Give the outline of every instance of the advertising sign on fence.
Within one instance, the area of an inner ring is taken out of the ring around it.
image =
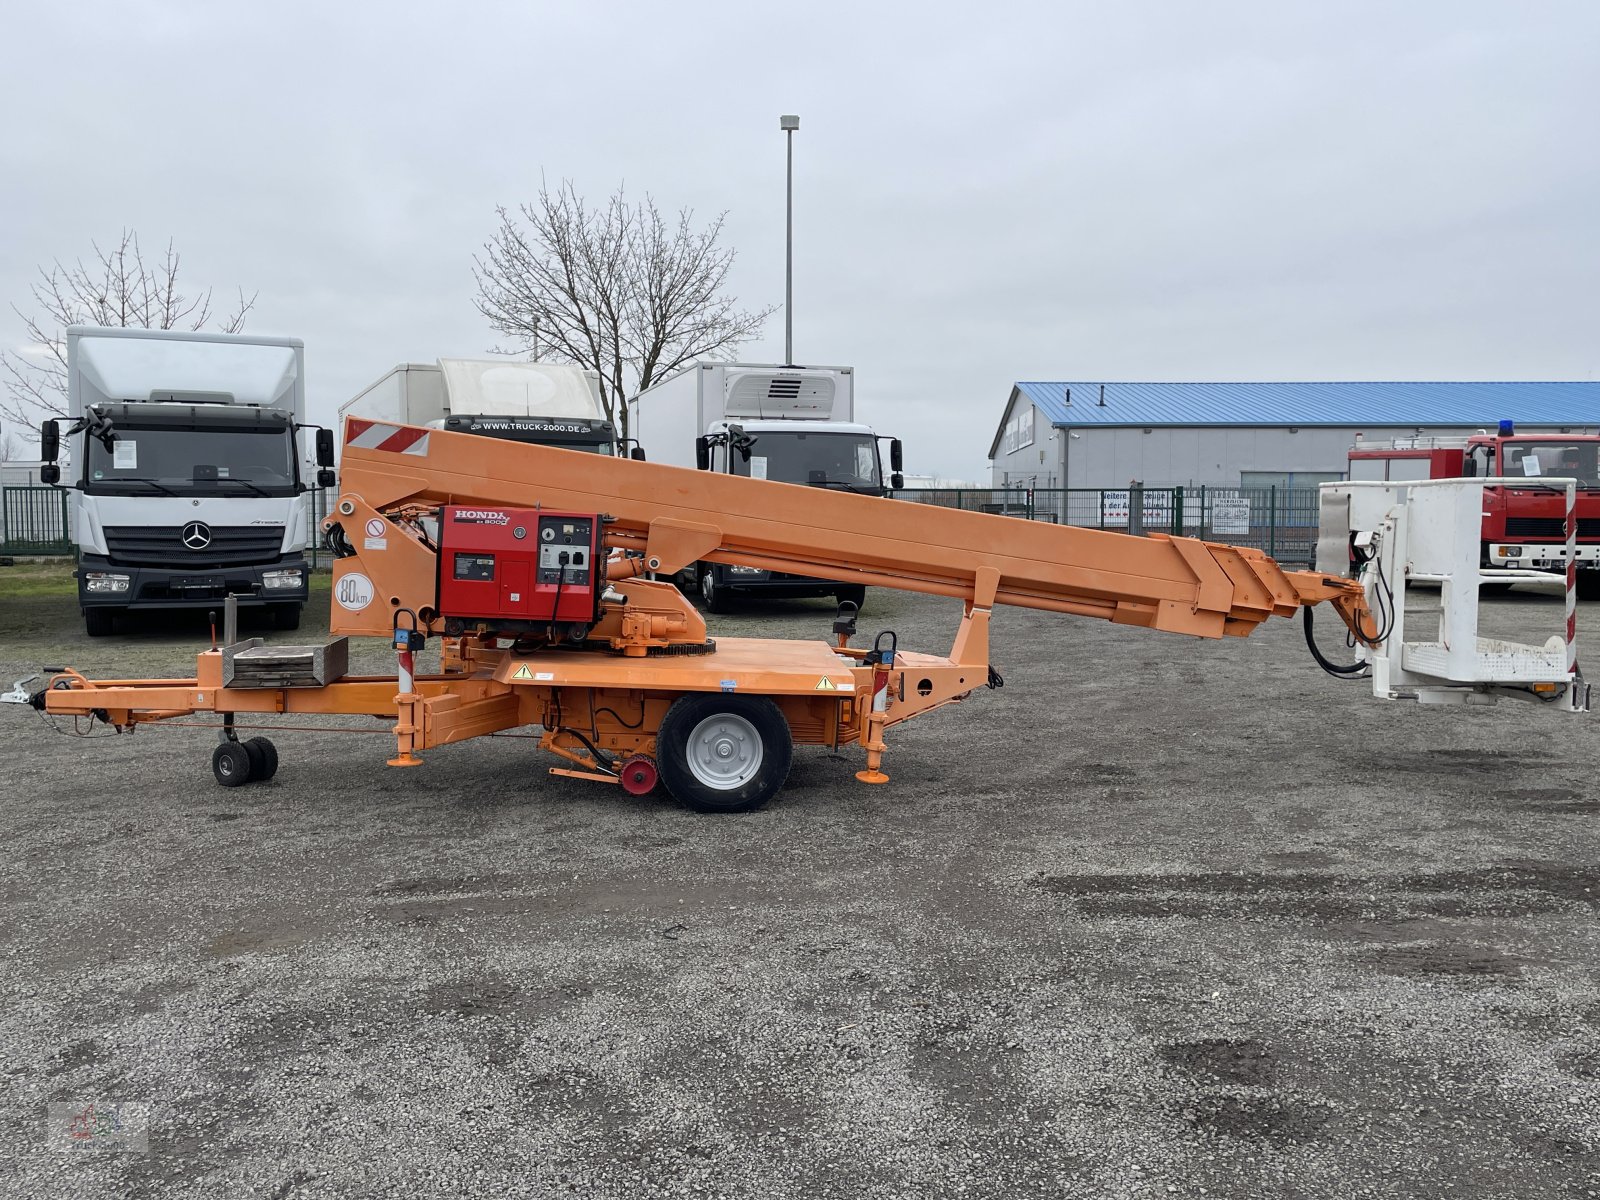
[[[1214,535],[1248,535],[1251,527],[1251,504],[1249,499],[1235,495],[1213,494],[1210,498],[1210,532]]]
[[[1147,530],[1163,531],[1172,529],[1174,523],[1173,508],[1173,491],[1169,489],[1147,489],[1143,496],[1143,522]],[[1128,526],[1131,502],[1129,489],[1117,490],[1106,490],[1101,493],[1101,511],[1102,525],[1107,528]],[[1197,505],[1184,504],[1183,520],[1184,526],[1198,526],[1201,516]]]

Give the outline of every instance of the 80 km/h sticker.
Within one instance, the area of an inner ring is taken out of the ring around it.
[[[374,598],[375,591],[371,580],[363,574],[356,572],[351,572],[340,577],[335,586],[335,599],[339,605],[349,611],[360,612],[370,605]]]

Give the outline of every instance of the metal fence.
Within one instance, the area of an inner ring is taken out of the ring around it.
[[[0,555],[65,555],[73,552],[68,519],[67,493],[49,486],[7,486],[0,489]]]
[[[1173,533],[1259,548],[1287,563],[1308,563],[1314,558],[1318,519],[1317,488],[1257,488],[1175,487],[1131,489],[904,489],[891,494],[903,500],[1077,526],[1140,533]],[[19,487],[0,488],[0,553],[12,555],[46,555],[74,553],[68,522],[67,493],[53,487]],[[313,490],[308,507],[307,552],[315,564],[323,552],[320,525],[337,495],[337,488]]]
[[[1033,489],[1021,487],[982,489],[904,489],[891,494],[902,500],[1119,532],[1176,534],[1261,549],[1287,564],[1309,563],[1314,559],[1318,526],[1318,488],[1259,488],[1198,486],[1131,489]]]
[[[308,523],[305,553],[313,569],[319,567],[319,561],[326,559],[331,565],[331,553],[324,548],[321,522],[330,512],[338,494],[337,486],[325,489],[315,489],[310,492],[307,517]]]
[[[75,545],[71,537],[68,514],[68,492],[50,486],[7,486],[0,489],[0,555],[70,555],[75,553]],[[316,489],[309,494],[306,552],[314,564],[326,553],[322,548],[321,522],[330,510],[337,493],[336,489]]]

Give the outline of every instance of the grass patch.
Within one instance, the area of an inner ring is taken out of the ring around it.
[[[0,566],[0,598],[9,600],[76,596],[75,563],[71,558],[17,558],[11,567]]]

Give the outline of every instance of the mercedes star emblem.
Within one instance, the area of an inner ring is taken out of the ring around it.
[[[211,543],[212,533],[208,526],[201,522],[195,521],[184,526],[181,532],[181,540],[186,547],[193,550],[200,550],[205,548]]]

